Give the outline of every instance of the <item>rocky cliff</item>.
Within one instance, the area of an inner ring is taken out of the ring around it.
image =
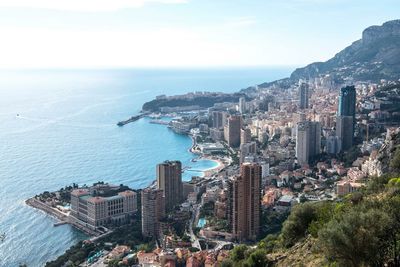
[[[356,41],[346,48],[337,54],[331,59],[325,62],[315,62],[303,68],[296,69],[291,75],[290,79],[295,82],[299,79],[307,79],[329,74],[333,76],[335,80],[339,82],[348,81],[377,81],[381,79],[398,80],[400,77],[400,20],[394,20],[385,23],[380,26],[372,26],[364,30],[362,34],[362,39]]]

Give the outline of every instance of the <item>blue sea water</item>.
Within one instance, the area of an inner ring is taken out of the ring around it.
[[[285,77],[290,73],[291,68],[250,68],[246,69],[141,70],[137,69],[113,70],[70,70],[0,71],[0,232],[6,232],[6,239],[0,245],[0,266],[16,266],[20,263],[25,263],[29,266],[43,266],[45,262],[54,259],[79,240],[84,239],[85,235],[68,225],[53,227],[55,219],[24,204],[24,200],[46,190],[56,190],[71,183],[88,184],[101,180],[117,184],[123,183],[134,188],[143,188],[155,179],[155,164],[168,159],[182,160],[183,165],[203,170],[214,167],[216,162],[208,161],[199,161],[195,163],[190,161],[194,156],[188,150],[192,144],[190,138],[174,133],[162,125],[150,124],[148,119],[142,119],[122,127],[117,127],[115,123],[140,111],[142,104],[160,94],[170,95],[202,90],[232,92],[259,83]],[[183,177],[187,180],[196,173],[187,173]]]

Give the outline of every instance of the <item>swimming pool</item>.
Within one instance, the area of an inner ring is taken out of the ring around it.
[[[197,226],[201,228],[202,228],[206,225],[206,221],[207,222],[205,218],[200,218],[198,222],[198,225]]]

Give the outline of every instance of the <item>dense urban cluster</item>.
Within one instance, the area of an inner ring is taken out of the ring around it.
[[[92,242],[112,234],[116,227],[134,222],[133,227],[140,228],[142,242],[147,244],[146,250],[121,244],[92,255],[85,261],[85,265],[102,266],[116,264],[128,266],[137,264],[141,266],[221,266],[232,260],[232,249],[240,244],[256,244],[268,235],[279,232],[292,207],[304,202],[339,201],[347,195],[365,189],[368,177],[385,174],[387,165],[383,164],[379,151],[386,146],[391,136],[398,133],[398,122],[399,110],[391,108],[398,99],[398,84],[382,80],[380,84],[366,83],[338,87],[328,76],[314,80],[300,81],[289,88],[283,89],[276,85],[249,90],[236,102],[219,103],[210,108],[174,113],[161,113],[148,115],[154,119],[149,122],[164,124],[177,133],[190,135],[193,140],[192,152],[199,155],[198,161],[204,158],[215,160],[219,163],[217,168],[205,172],[204,177],[192,177],[192,181],[182,181],[182,173],[190,170],[179,161],[167,160],[156,166],[156,181],[143,190],[129,190],[123,187],[101,183],[88,187],[71,189],[70,197],[71,209],[68,221],[98,235]],[[167,122],[159,117],[174,118]]]

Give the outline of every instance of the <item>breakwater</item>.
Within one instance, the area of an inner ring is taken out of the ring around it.
[[[126,120],[120,121],[116,124],[120,127],[121,127],[129,123],[134,122],[148,115],[150,113],[145,112],[135,116],[133,116]]]

